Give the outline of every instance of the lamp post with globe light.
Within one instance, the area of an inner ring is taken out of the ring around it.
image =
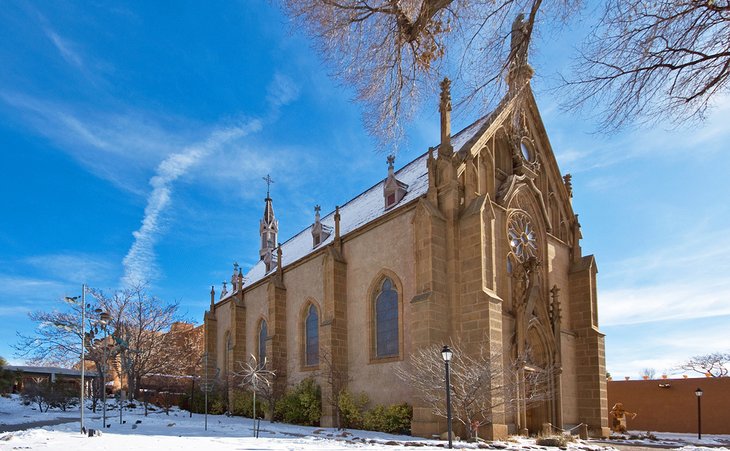
[[[447,345],[444,345],[441,352],[445,365],[446,398],[447,409],[448,445],[449,449],[453,448],[452,441],[452,417],[451,410],[450,387],[450,369],[449,364],[452,357],[453,353]]]
[[[85,351],[86,343],[85,324],[86,300],[85,302],[86,285],[82,283],[82,292],[80,297],[81,311],[81,323],[80,321],[81,329],[80,333],[81,341],[81,357],[80,364],[81,368],[80,399],[80,431],[83,435],[85,433],[84,420],[85,398]],[[65,301],[71,304],[78,305],[79,301],[79,296],[70,297],[66,296]]]
[[[698,440],[701,440],[701,398],[703,394],[703,392],[701,388],[697,388],[694,393],[695,393],[697,400],[698,425]]]

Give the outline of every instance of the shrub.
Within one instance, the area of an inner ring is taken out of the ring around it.
[[[365,405],[369,402],[368,396],[364,393],[357,394],[353,394],[346,390],[343,390],[340,394],[338,401],[338,406],[340,417],[340,427],[344,428],[359,429],[363,428],[364,415],[363,413]]]
[[[24,404],[28,405],[32,404],[36,404],[41,412],[46,412],[50,406],[48,403],[48,396],[50,392],[50,383],[44,381],[39,380],[30,382],[25,385],[21,393]]]
[[[411,406],[406,403],[387,406],[379,405],[364,414],[364,429],[388,433],[401,434],[410,434],[410,429],[413,411]]]
[[[321,389],[313,379],[309,378],[304,380],[288,391],[280,400],[276,402],[274,413],[274,419],[289,423],[311,426],[319,426],[322,408],[321,399]]]
[[[201,414],[205,412],[205,393],[201,390],[197,389],[193,393],[192,399],[190,393],[181,396],[179,407],[182,409]],[[208,393],[208,413],[212,413],[211,409],[214,403],[216,404],[216,411],[221,410],[221,404],[223,409],[220,413],[225,413],[225,406],[224,393],[220,390],[215,390]]]
[[[0,394],[5,394],[10,392],[12,388],[15,381],[15,374],[11,371],[4,368],[8,365],[6,361],[3,357],[0,357]]]
[[[226,406],[224,400],[221,398],[217,398],[212,401],[212,403],[209,399],[208,408],[208,413],[212,415],[223,415],[226,411]]]
[[[65,412],[70,408],[78,405],[79,401],[75,387],[57,383],[54,383],[49,386],[50,389],[46,396],[48,405],[52,408],[59,408]]]
[[[233,415],[242,416],[252,418],[253,416],[253,395],[251,391],[235,390],[232,394],[230,413]],[[268,403],[257,396],[256,403],[256,414],[257,418],[263,418],[268,408]]]

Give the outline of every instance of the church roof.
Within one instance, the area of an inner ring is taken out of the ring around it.
[[[378,183],[340,207],[340,232],[343,237],[347,234],[377,219],[386,213],[383,197],[383,187],[386,177]],[[428,151],[401,168],[395,174],[397,179],[408,186],[408,191],[396,206],[387,210],[389,212],[396,210],[425,194],[428,189],[428,172],[427,167]],[[324,247],[334,240],[334,235],[331,235],[314,248],[312,248],[311,225],[281,244],[282,256],[282,268]],[[452,137],[452,144],[455,152],[459,151],[470,143],[484,128],[495,115],[490,114],[481,118]],[[258,261],[245,276],[245,284],[249,285],[258,281],[267,276],[265,261]],[[324,226],[334,228],[334,211],[321,218],[321,222]],[[231,296],[233,291],[223,298]],[[268,272],[273,272],[275,268]]]

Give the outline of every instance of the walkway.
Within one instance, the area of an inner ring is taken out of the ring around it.
[[[8,432],[12,432],[41,427],[46,426],[52,426],[79,421],[79,418],[58,418],[54,420],[48,420],[31,422],[27,423],[8,425],[0,425],[0,433]]]

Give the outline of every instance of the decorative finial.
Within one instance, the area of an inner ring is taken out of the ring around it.
[[[387,158],[387,164],[388,162],[389,169],[393,169],[394,164],[395,160],[395,156],[394,154],[390,154]]]
[[[441,140],[438,153],[440,157],[451,157],[453,154],[453,147],[451,143],[451,118],[450,116],[452,108],[450,90],[450,86],[451,82],[448,78],[444,78],[440,85],[441,87],[441,92],[439,109],[440,113],[440,124]]]
[[[234,272],[235,272],[239,269],[239,265],[238,263],[234,261],[233,268],[234,266]]]
[[[452,105],[451,101],[450,88],[451,82],[448,78],[444,78],[440,85],[441,89],[440,102],[440,111],[452,111]]]
[[[339,206],[336,206],[335,211],[334,217],[335,229],[335,238],[339,240],[340,234],[340,219],[341,219]]]
[[[267,198],[271,197],[270,196],[270,185],[275,182],[274,181],[270,176],[268,173],[266,177],[263,177],[263,179],[267,184]]]
[[[569,196],[569,197],[573,198],[572,181],[572,175],[568,172],[563,178],[565,186],[568,192]]]
[[[316,215],[319,215],[321,210],[321,206],[317,204],[314,208]]]

